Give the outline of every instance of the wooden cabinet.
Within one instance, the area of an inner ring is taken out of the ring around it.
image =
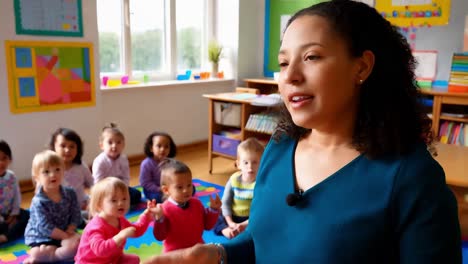
[[[255,137],[267,140],[271,135],[267,133],[258,132],[246,129],[246,125],[251,115],[265,111],[267,107],[251,105],[251,102],[256,95],[248,96],[244,93],[221,93],[219,94],[205,94],[203,96],[209,99],[209,114],[208,145],[209,173],[212,173],[213,163],[213,158],[219,156],[227,158],[236,159],[237,145],[242,141],[250,137]],[[220,112],[215,109],[221,105],[223,107],[232,107],[239,113],[239,126],[231,124],[227,125],[222,122],[217,122],[216,113]],[[221,132],[228,131],[236,131],[237,136],[233,137],[224,136]]]
[[[438,143],[436,146],[438,154],[435,158],[442,166],[445,172],[447,185],[449,185],[457,200],[458,208],[458,213],[462,235],[464,237],[468,236],[468,147],[464,146],[459,146],[451,144]],[[464,110],[468,104],[468,93],[457,93],[443,92],[431,90],[421,90],[422,94],[433,99],[432,114],[432,127],[434,135],[440,138],[440,129],[442,121],[449,121],[461,123],[465,123],[465,129],[468,129],[468,117],[461,117],[445,114],[445,112],[451,112],[444,109],[453,106],[458,106],[456,113],[461,114],[467,114]]]
[[[265,94],[276,93],[278,92],[278,82],[271,78],[253,78],[251,79],[244,79],[245,85],[246,87],[259,89],[261,94]]]
[[[237,145],[242,141],[250,137],[255,137],[262,141],[267,142],[271,136],[271,133],[258,131],[246,127],[250,117],[254,114],[262,113],[269,110],[270,107],[250,105],[257,92],[263,95],[278,92],[278,87],[277,82],[272,79],[264,78],[257,79],[244,79],[246,88],[240,87],[236,88],[237,93],[205,94],[204,97],[209,99],[209,110],[208,147],[209,173],[212,173],[213,165],[213,158],[219,156],[232,159],[236,159]],[[233,104],[238,112],[239,118],[239,126],[226,125],[221,122],[216,122],[216,113],[220,113],[216,109],[221,104]],[[237,130],[237,134],[234,138],[222,135],[223,132]],[[252,93],[252,96],[248,96],[247,93]],[[259,90],[254,93],[255,89]],[[254,89],[246,89],[248,88],[256,88]]]
[[[451,105],[462,106],[468,106],[468,93],[454,93],[438,91],[430,90],[421,90],[422,94],[433,98],[432,117],[432,126],[435,137],[439,136],[440,125],[442,120],[452,121],[457,122],[468,123],[468,117],[456,117],[444,114],[443,111],[443,107]],[[468,112],[462,112],[463,114],[468,114]]]

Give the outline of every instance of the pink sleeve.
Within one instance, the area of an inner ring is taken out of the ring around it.
[[[139,237],[143,235],[147,229],[152,220],[152,218],[147,214],[141,214],[139,218],[136,223],[130,224],[129,222],[129,227],[130,225],[136,228],[135,237]],[[127,221],[126,218],[125,220]]]
[[[98,256],[105,257],[111,257],[115,255],[115,253],[120,251],[122,249],[120,249],[112,238],[106,239],[103,236],[98,229],[90,231],[88,238],[89,238],[89,242],[90,248],[93,253]]]

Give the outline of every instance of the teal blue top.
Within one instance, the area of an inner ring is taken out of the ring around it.
[[[225,244],[228,264],[243,263],[312,263],[316,264],[335,263],[411,263],[461,263],[461,240],[458,220],[456,199],[446,184],[444,172],[440,165],[434,160],[424,144],[419,144],[407,155],[395,158],[369,159],[362,154],[323,181],[304,192],[302,199],[296,206],[288,206],[285,200],[288,194],[294,192],[294,157],[297,141],[286,137],[278,142],[271,141],[265,150],[258,173],[251,210],[249,225],[246,231],[236,238]]]

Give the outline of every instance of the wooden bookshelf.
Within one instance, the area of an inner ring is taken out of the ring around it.
[[[461,231],[463,236],[468,236],[468,147],[440,143],[435,146],[439,155],[434,158],[441,164],[445,172],[447,183],[457,199],[458,209],[458,213]],[[468,118],[455,117],[442,114],[443,106],[448,105],[468,106],[468,93],[461,93],[445,92],[430,90],[421,90],[422,94],[433,98],[432,115],[432,126],[433,132],[436,137],[440,136],[439,134],[441,122],[443,120],[464,123],[468,124]],[[465,129],[468,129],[468,126],[465,125]],[[458,114],[468,114],[467,112]]]
[[[432,125],[434,136],[438,137],[439,135],[440,124],[440,120],[445,120],[466,123],[468,123],[468,118],[461,118],[443,115],[442,112],[442,107],[445,105],[457,105],[468,106],[468,93],[459,93],[447,92],[431,90],[426,90],[422,89],[421,92],[422,94],[433,98],[432,117]],[[462,114],[468,114],[467,112]]]
[[[278,91],[278,83],[272,78],[253,78],[249,79],[244,79],[243,81],[245,82],[245,86],[251,88],[255,88],[259,89],[261,94],[266,94],[277,93]]]
[[[217,156],[233,159],[236,159],[236,151],[237,145],[230,146],[225,149],[221,149],[216,144],[220,142],[219,132],[234,129],[238,129],[239,133],[236,140],[228,137],[223,137],[222,139],[226,145],[232,144],[236,144],[250,137],[255,137],[261,140],[264,139],[269,139],[270,135],[265,133],[246,129],[246,125],[250,116],[251,115],[265,111],[269,107],[250,105],[253,98],[244,98],[245,93],[221,93],[217,94],[205,94],[202,96],[209,99],[209,110],[208,147],[209,173],[212,174],[213,164],[213,159]],[[234,104],[238,106],[240,118],[240,122],[239,126],[233,126],[227,125],[217,122],[215,116],[216,112],[215,108],[218,103],[222,103]]]

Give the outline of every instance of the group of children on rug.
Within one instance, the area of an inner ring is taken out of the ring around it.
[[[126,238],[141,236],[147,229],[150,223],[154,222],[153,235],[158,240],[163,241],[164,252],[192,246],[198,243],[203,243],[202,235],[204,230],[214,229],[216,234],[231,238],[244,231],[248,223],[248,219],[258,167],[264,147],[258,140],[251,138],[244,141],[239,144],[236,164],[240,171],[231,176],[226,186],[222,201],[217,194],[215,198],[210,196],[210,206],[206,209],[199,199],[193,197],[194,189],[191,170],[182,162],[175,159],[176,145],[168,133],[155,132],[149,135],[144,146],[144,151],[147,157],[141,164],[140,181],[148,205],[136,223],[130,223],[124,218],[130,207],[141,202],[141,193],[136,189],[129,186],[130,174],[128,159],[122,152],[125,146],[124,134],[113,123],[103,129],[98,143],[103,152],[94,159],[91,172],[81,159],[83,154],[83,144],[78,134],[71,129],[60,128],[52,134],[48,150],[36,154],[32,163],[32,178],[36,188],[29,212],[20,208],[21,196],[18,181],[14,174],[8,167],[12,159],[11,149],[5,141],[0,140],[0,243],[15,239],[24,234],[26,244],[31,247],[30,256],[23,263],[49,262],[73,259],[80,263],[139,263],[139,256],[123,254]],[[82,237],[76,232],[77,228],[84,228]],[[85,193],[91,187],[90,196]]]

